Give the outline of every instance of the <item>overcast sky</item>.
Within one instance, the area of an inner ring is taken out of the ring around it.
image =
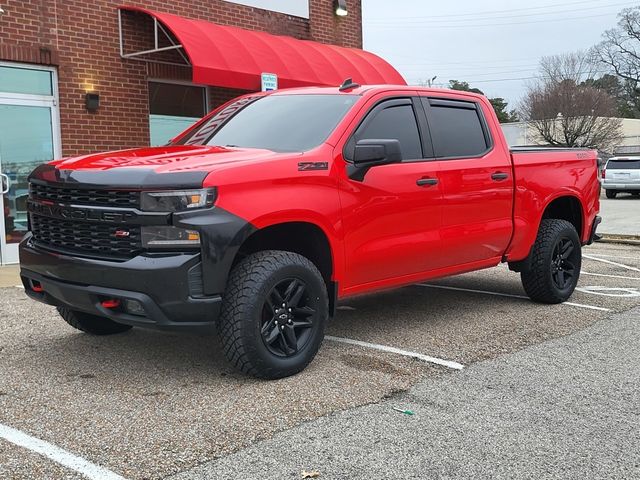
[[[509,0],[453,0],[446,1],[424,0],[362,0],[364,48],[383,57],[398,69],[410,84],[436,76],[435,85],[444,87],[450,79],[465,81],[484,91],[486,95],[505,97],[513,108],[525,91],[528,79],[536,74],[538,59],[543,56],[589,48],[599,41],[603,31],[615,26],[617,13],[624,8],[637,5],[639,1],[606,0],[530,0],[526,2]]]

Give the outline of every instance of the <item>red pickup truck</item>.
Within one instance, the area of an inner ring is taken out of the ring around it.
[[[495,266],[503,261],[520,274],[525,291],[535,301],[554,304],[568,299],[577,283],[581,265],[581,246],[592,242],[599,219],[596,151],[565,149],[509,149],[489,101],[482,96],[464,92],[399,86],[360,86],[348,82],[340,88],[304,88],[246,95],[223,105],[164,147],[126,150],[58,160],[38,167],[31,175],[28,207],[31,233],[21,243],[21,275],[28,296],[53,305],[70,325],[89,334],[113,334],[137,327],[194,330],[218,329],[227,359],[243,372],[264,378],[278,378],[298,373],[313,359],[322,342],[326,323],[339,298]]]

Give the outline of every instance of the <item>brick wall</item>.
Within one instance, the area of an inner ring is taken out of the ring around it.
[[[64,156],[145,145],[149,143],[147,78],[190,79],[189,68],[151,65],[136,61],[120,59],[119,52],[117,6],[125,3],[219,23],[351,47],[362,48],[362,37],[360,0],[348,0],[349,16],[338,19],[333,13],[333,0],[310,0],[310,16],[308,20],[218,0],[149,0],[145,1],[97,0],[3,0],[1,4],[5,12],[0,18],[0,60],[53,65],[58,67],[62,145]],[[213,107],[243,92],[228,89],[210,88],[210,102]],[[95,113],[87,113],[84,103],[84,94],[91,89],[100,93],[100,109]]]

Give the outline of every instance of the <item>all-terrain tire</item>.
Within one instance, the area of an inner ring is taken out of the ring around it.
[[[531,253],[531,266],[529,270],[521,272],[521,279],[525,292],[533,301],[550,304],[561,303],[567,300],[573,292],[578,282],[581,265],[581,243],[575,228],[569,221],[557,219],[543,219],[537,237]],[[560,288],[554,280],[554,268],[556,267],[554,256],[560,241],[567,244],[567,240],[574,247],[566,261],[570,261],[573,268],[573,275],[564,288]]]
[[[246,257],[235,266],[230,274],[223,300],[218,326],[218,331],[226,358],[232,366],[246,374],[265,379],[277,379],[293,375],[303,370],[314,358],[322,343],[329,312],[329,306],[326,284],[316,266],[308,259],[298,254],[285,251],[270,250],[255,253]],[[284,355],[277,355],[264,338],[267,323],[274,320],[264,320],[270,316],[272,304],[267,301],[281,283],[297,279],[305,284],[305,300],[315,313],[311,315],[309,332],[304,334],[305,342],[295,353],[288,352]]]
[[[89,314],[84,312],[75,311],[63,306],[58,306],[57,310],[61,317],[71,326],[83,332],[93,335],[111,335],[125,332],[131,329],[131,326],[118,323],[107,318]]]
[[[611,199],[615,199],[617,195],[618,192],[615,190],[607,189],[606,191],[605,189],[606,198]]]

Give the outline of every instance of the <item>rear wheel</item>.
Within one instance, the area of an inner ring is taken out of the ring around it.
[[[541,223],[537,238],[532,250],[531,269],[521,272],[522,284],[528,296],[534,301],[551,304],[564,302],[571,296],[578,282],[581,266],[581,244],[575,228],[570,222],[558,219],[544,219]]]
[[[616,198],[618,192],[615,190],[606,190],[605,192],[607,198],[612,199]]]
[[[322,342],[329,309],[326,285],[320,273],[312,262],[301,255],[284,251],[263,251],[251,255],[244,259],[232,270],[224,297],[218,328],[226,357],[231,364],[244,373],[267,379],[276,379],[296,374],[305,368],[314,358]]]
[[[66,307],[59,306],[57,310],[61,317],[71,326],[86,333],[94,335],[108,335],[120,333],[130,330],[132,326],[117,323],[107,318],[93,315],[87,313],[71,310]]]

